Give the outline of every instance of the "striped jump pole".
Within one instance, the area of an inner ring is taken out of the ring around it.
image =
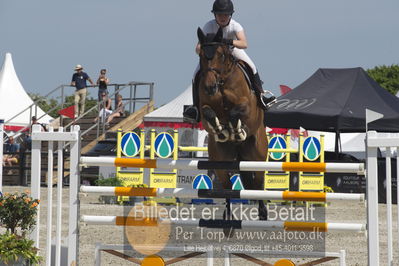
[[[313,201],[320,202],[343,201],[355,201],[364,202],[364,194],[338,193],[308,192],[280,191],[248,190],[223,190],[201,189],[200,190],[183,188],[143,188],[121,187],[91,186],[81,186],[80,191],[84,193],[100,193],[104,195],[125,196],[166,197],[191,198],[228,198],[254,200],[276,200],[299,201]]]
[[[164,224],[169,224],[178,226],[199,227],[210,228],[214,229],[219,228],[225,228],[242,229],[246,230],[251,229],[283,229],[287,231],[304,231],[311,232],[315,231],[322,232],[358,232],[356,233],[364,232],[366,228],[364,224],[346,223],[334,223],[312,222],[275,221],[243,220],[227,220],[217,219],[211,220],[199,219],[177,220],[169,219],[147,218],[139,218],[119,216],[93,216],[85,215],[81,217],[81,221],[90,225],[103,225],[126,226],[156,226]]]
[[[350,173],[364,173],[364,164],[360,163],[331,163],[309,162],[274,162],[252,161],[214,161],[192,160],[155,159],[122,158],[110,157],[81,157],[80,161],[82,165],[93,166],[126,167],[139,168],[151,168],[166,169],[170,170],[174,169],[189,170],[202,170],[221,169],[243,171],[277,171],[308,172]]]

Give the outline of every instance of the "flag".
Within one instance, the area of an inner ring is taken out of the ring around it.
[[[59,114],[70,118],[73,119],[75,118],[75,114],[74,116],[75,110],[75,106],[73,105],[58,111]]]

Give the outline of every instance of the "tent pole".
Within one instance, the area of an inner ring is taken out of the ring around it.
[[[338,157],[340,149],[339,147],[341,146],[340,139],[340,133],[338,129],[335,133],[336,134],[335,137],[335,153],[337,160],[338,158]]]

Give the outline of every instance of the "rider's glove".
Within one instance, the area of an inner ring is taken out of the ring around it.
[[[228,45],[233,46],[233,39],[229,39],[223,38],[221,42]]]

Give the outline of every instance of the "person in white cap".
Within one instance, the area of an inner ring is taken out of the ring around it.
[[[87,80],[93,85],[94,85],[93,81],[91,79],[88,75],[87,73],[83,72],[83,68],[82,66],[78,64],[75,68],[76,73],[74,73],[72,77],[71,86],[72,86],[76,87],[75,96],[75,118],[76,118],[80,115],[84,114],[85,108],[85,103],[87,92]]]

